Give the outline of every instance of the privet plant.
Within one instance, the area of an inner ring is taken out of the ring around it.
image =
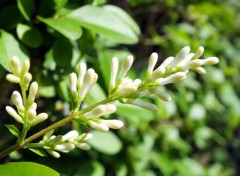
[[[8,125],[10,132],[18,138],[16,144],[8,148],[0,153],[0,158],[4,157],[14,151],[23,148],[27,148],[38,153],[44,150],[54,157],[59,158],[61,152],[67,153],[76,148],[84,150],[89,150],[90,146],[86,141],[92,137],[91,133],[85,133],[79,134],[75,129],[63,135],[54,135],[54,129],[58,128],[70,122],[75,121],[100,131],[107,132],[111,129],[119,129],[125,124],[121,121],[116,119],[105,119],[104,116],[114,113],[117,109],[116,102],[135,105],[153,111],[157,109],[156,105],[140,100],[143,98],[151,95],[155,95],[164,101],[171,101],[170,95],[160,90],[160,87],[183,80],[187,77],[187,73],[192,70],[200,74],[207,74],[203,66],[216,64],[219,60],[215,57],[209,57],[205,59],[200,59],[204,51],[204,47],[199,47],[194,54],[190,52],[190,47],[186,46],[174,57],[169,57],[163,61],[160,65],[157,65],[158,61],[158,53],[151,54],[146,72],[145,79],[131,79],[127,74],[133,63],[133,56],[128,56],[120,66],[119,61],[116,57],[112,57],[111,68],[111,74],[108,94],[107,98],[94,104],[86,106],[83,102],[91,89],[97,81],[98,75],[93,68],[87,68],[86,63],[82,62],[79,65],[76,73],[74,72],[69,75],[69,88],[72,98],[72,105],[70,115],[55,123],[45,128],[29,137],[27,137],[27,132],[34,126],[42,122],[48,118],[48,113],[37,113],[37,105],[35,98],[38,91],[38,82],[32,82],[32,76],[29,72],[30,64],[29,59],[21,62],[18,57],[14,56],[9,60],[9,66],[11,73],[7,74],[6,79],[13,83],[19,84],[21,92],[15,91],[12,93],[11,100],[16,107],[6,106],[6,110],[10,116],[23,125],[21,131],[13,125]],[[38,142],[34,141],[40,137],[43,138]]]

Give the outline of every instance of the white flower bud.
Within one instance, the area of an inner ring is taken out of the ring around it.
[[[86,143],[80,143],[76,144],[76,146],[77,147],[83,150],[90,150],[91,149],[90,145],[89,145]]]
[[[86,141],[90,139],[92,139],[93,135],[91,133],[87,133],[84,139],[84,141]]]
[[[52,135],[54,131],[55,130],[51,130],[47,132],[43,137],[43,141],[45,141],[45,142],[49,140],[49,139]]]
[[[101,124],[104,124],[110,128],[115,129],[121,129],[119,128],[123,127],[124,123],[122,121],[118,120],[101,120]]]
[[[193,69],[195,71],[199,74],[206,74],[206,70],[202,67],[198,67]]]
[[[51,150],[46,150],[49,154],[56,158],[60,158],[60,154],[58,152]]]
[[[79,135],[77,131],[75,130],[73,130],[69,132],[62,136],[62,139],[63,141],[72,140],[76,139]]]
[[[107,125],[103,124],[99,123],[101,124],[95,122],[91,120],[88,121],[88,122],[91,127],[97,130],[105,132],[109,131],[109,127]]]
[[[50,137],[48,141],[48,146],[54,146],[62,142],[63,142],[63,136],[62,135],[54,136],[54,135]]]
[[[106,110],[106,106],[104,105],[100,105],[96,107],[92,110],[84,114],[85,119],[86,118],[99,117],[103,115]]]
[[[161,100],[166,101],[170,101],[171,100],[171,96],[165,92],[164,92],[157,90],[153,93],[161,99]]]
[[[25,108],[24,107],[22,98],[21,94],[17,91],[14,91],[11,97],[11,99],[19,111],[24,111]]]
[[[12,72],[13,73],[17,76],[20,76],[20,71],[21,67],[19,59],[17,56],[13,56],[10,60],[10,64],[9,62],[10,68]]]
[[[118,58],[114,57],[112,59],[111,67],[111,71],[110,84],[109,91],[110,91],[115,88],[116,80],[118,69]]]
[[[151,75],[156,64],[158,59],[158,54],[154,52],[155,53],[152,53],[149,59],[149,61],[147,71],[148,75]]]
[[[86,73],[87,67],[85,63],[81,62],[78,69],[78,77],[77,86],[79,90],[82,86],[84,77]]]
[[[117,108],[116,107],[114,104],[106,104],[105,107],[106,108],[104,114],[104,115],[111,114],[115,112]]]
[[[166,58],[159,67],[165,67],[169,65],[174,59],[175,58],[171,56],[171,57]]]
[[[190,47],[189,46],[185,46],[187,47],[182,48],[179,53],[178,53],[174,59],[169,65],[171,67],[173,67],[179,63],[186,57],[188,56],[186,55],[188,55],[190,51]]]
[[[62,152],[67,153],[74,149],[75,148],[74,144],[69,143],[65,143],[63,144],[59,144],[54,147],[54,151],[55,150]]]
[[[20,81],[21,81],[19,77],[18,77],[13,74],[8,74],[7,73],[6,78],[9,82],[16,83],[20,83]]]
[[[18,122],[23,124],[24,122],[22,118],[12,107],[8,106],[6,106],[6,110],[10,116],[11,116]]]
[[[30,121],[30,125],[32,122],[35,118],[37,114],[35,110],[31,109],[29,109],[27,115],[27,119],[29,123]]]
[[[164,85],[177,82],[186,78],[186,73],[184,72],[178,72],[165,78],[160,78],[156,80],[156,84],[157,83],[160,85]]]
[[[157,106],[151,103],[149,103],[137,100],[130,100],[126,101],[126,102],[134,105],[148,110],[155,111],[157,110]]]
[[[32,75],[30,73],[26,73],[23,75],[22,82],[22,83],[25,89],[27,89],[32,79]]]
[[[29,89],[28,102],[30,105],[34,102],[35,98],[36,95],[38,90],[38,86],[37,82],[33,82],[33,84],[32,82]]]
[[[159,66],[161,67],[159,67],[155,70],[153,72],[151,76],[150,75],[150,80],[154,81],[155,80],[161,77],[165,72],[165,67]]]
[[[183,64],[182,68],[183,70],[187,70],[199,67],[199,66],[203,65],[203,64],[202,60],[196,59],[192,61],[191,60],[188,64],[187,62],[184,66]]]
[[[30,66],[30,62],[29,59],[28,59],[24,60],[24,61],[22,65],[21,74],[22,75],[26,74],[29,70]]]
[[[204,51],[204,47],[200,46],[196,51],[194,56],[193,56],[192,60],[198,59],[203,53]]]
[[[85,75],[83,80],[83,84],[79,94],[80,98],[83,100],[87,94],[90,90],[93,85],[94,85],[97,80],[98,76],[93,69],[88,69]]]
[[[208,58],[203,60],[203,65],[213,65],[218,63],[219,61],[220,60],[216,57],[210,57]]]
[[[71,73],[69,76],[69,82],[71,94],[72,93],[77,91],[77,77],[76,73]]]
[[[119,79],[120,79],[124,78],[127,73],[131,67],[133,63],[133,56],[129,55],[122,65],[121,70],[120,68],[120,72],[118,78]]]
[[[39,123],[44,121],[48,118],[48,114],[46,113],[42,113],[38,114],[33,120],[32,119],[31,126],[33,126]]]

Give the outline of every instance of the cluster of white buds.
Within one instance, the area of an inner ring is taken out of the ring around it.
[[[99,117],[110,114],[114,113],[116,110],[116,106],[113,104],[108,104],[104,105],[100,105],[96,107],[90,111],[82,115],[81,118],[88,124],[93,128],[99,130],[99,131],[103,131],[105,132],[109,130],[109,128],[115,129],[119,129],[120,128],[124,125],[122,121],[118,120],[104,120],[99,118]]]
[[[206,73],[205,69],[201,66],[207,65],[211,65],[215,64],[219,62],[218,58],[214,57],[210,57],[206,59],[198,59],[203,54],[204,48],[199,46],[195,53],[190,53],[190,47],[186,46],[174,57],[169,57],[164,60],[162,64],[156,68],[155,67],[158,60],[158,56],[157,53],[154,53],[150,56],[147,71],[147,79],[144,81],[137,79],[133,81],[133,80],[128,77],[125,77],[133,62],[133,57],[129,55],[123,64],[118,75],[118,60],[115,56],[112,60],[110,85],[109,90],[109,97],[114,99],[119,100],[124,103],[132,104],[146,109],[152,110],[156,110],[157,107],[154,104],[143,102],[136,99],[153,94],[165,101],[170,101],[171,97],[166,93],[159,90],[159,87],[165,85],[177,82],[186,78],[186,75],[190,69],[196,71],[197,73],[204,74]]]
[[[19,60],[16,56],[11,59],[10,59],[9,63],[10,69],[12,73],[8,74],[7,75],[6,77],[8,81],[16,83],[19,83],[23,93],[29,89],[29,91],[28,96],[22,97],[22,96],[18,91],[14,91],[11,97],[12,102],[13,102],[17,109],[17,111],[13,108],[9,106],[6,106],[6,111],[17,121],[29,127],[37,124],[47,119],[48,115],[45,113],[41,113],[37,115],[36,108],[37,110],[37,105],[34,101],[38,90],[38,86],[37,82],[33,82],[30,84],[32,77],[31,73],[27,72],[29,71],[30,64],[29,60],[25,60],[21,65]]]
[[[43,148],[50,154],[54,157],[58,158],[60,157],[60,153],[59,152],[67,153],[77,147],[78,148],[84,150],[89,150],[91,147],[85,142],[93,137],[91,133],[84,133],[80,135],[79,134],[76,130],[73,130],[64,135],[56,135],[58,136],[52,135],[54,131],[55,130],[52,130],[50,131],[44,135],[43,139],[37,144],[41,144],[40,145],[36,145],[34,146]],[[31,144],[28,145],[31,146]]]
[[[76,112],[80,106],[81,103],[84,99],[92,87],[96,82],[98,78],[98,76],[95,72],[94,69],[91,68],[87,70],[86,64],[84,63],[80,63],[78,70],[78,75],[75,73],[74,72],[70,74],[70,80],[69,78],[70,85],[70,89],[73,99],[73,100],[76,105]]]
[[[139,79],[133,80],[128,77],[125,77],[131,67],[133,63],[133,56],[129,55],[127,58],[123,63],[118,75],[118,67],[119,63],[118,62],[118,58],[114,57],[113,56],[111,67],[111,73],[109,91],[109,95],[115,97],[119,97],[126,94],[131,94],[136,92],[138,88],[138,87],[141,83],[141,80]]]

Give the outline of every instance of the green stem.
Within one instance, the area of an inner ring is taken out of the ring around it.
[[[27,138],[20,143],[16,143],[16,144],[6,149],[0,153],[0,158],[2,158],[8,155],[12,152],[21,148],[22,148],[27,145],[27,144],[40,137],[47,133],[49,131],[53,129],[57,128],[66,124],[72,121],[76,116],[76,114],[72,114],[59,121],[49,126],[38,132]]]
[[[20,136],[17,141],[17,143],[21,144],[25,138],[27,134],[27,130],[28,131],[30,127],[25,125],[24,126],[22,132]]]
[[[24,147],[25,146],[29,143],[38,138],[42,136],[51,130],[62,126],[70,122],[76,118],[80,115],[90,111],[96,107],[102,104],[105,104],[115,100],[116,99],[114,99],[107,98],[103,100],[91,106],[90,106],[83,110],[78,112],[79,113],[74,113],[74,112],[70,115],[59,121],[47,127],[40,131],[25,139],[23,137],[25,137],[26,134],[24,134],[24,129],[20,139],[24,139],[24,140],[19,143],[16,144],[6,149],[0,153],[0,158],[2,158],[6,156],[12,152],[19,149]]]

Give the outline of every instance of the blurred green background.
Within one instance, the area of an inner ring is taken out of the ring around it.
[[[164,102],[152,97],[151,101],[158,105],[157,113],[125,105],[119,105],[115,116],[106,118],[117,118],[124,121],[125,125],[121,130],[105,133],[93,132],[94,138],[90,143],[92,148],[89,152],[77,150],[68,154],[63,154],[60,159],[55,159],[50,156],[46,158],[39,157],[33,153],[21,150],[12,154],[0,162],[19,161],[30,161],[41,163],[57,170],[64,176],[201,176],[227,176],[240,175],[240,82],[240,4],[238,0],[133,0],[111,1],[99,0],[90,1],[84,0],[0,0],[0,61],[3,67],[0,68],[0,113],[0,146],[1,150],[12,144],[16,141],[4,125],[15,122],[5,113],[5,106],[11,104],[10,98],[12,91],[18,89],[17,85],[13,85],[5,81],[7,60],[12,54],[17,55],[23,59],[29,57],[32,65],[31,71],[40,86],[38,102],[39,111],[48,112],[51,118],[45,123],[39,125],[32,130],[30,134],[66,116],[70,110],[70,99],[68,89],[68,74],[74,70],[79,61],[85,60],[89,67],[93,67],[99,74],[98,85],[94,87],[87,99],[86,103],[91,104],[100,100],[106,96],[110,71],[110,60],[114,55],[124,60],[128,54],[133,54],[135,58],[134,66],[129,75],[133,78],[143,76],[150,54],[156,51],[159,55],[159,64],[169,56],[175,56],[180,49],[185,46],[190,46],[193,52],[200,46],[204,46],[205,50],[203,57],[216,56],[221,60],[218,65],[206,68],[208,74],[201,76],[190,72],[187,79],[179,83],[164,88],[172,97],[172,102]],[[55,132],[61,134],[75,128],[80,132],[91,131],[86,126],[73,123],[59,129]],[[75,14],[79,20],[68,19]]]

